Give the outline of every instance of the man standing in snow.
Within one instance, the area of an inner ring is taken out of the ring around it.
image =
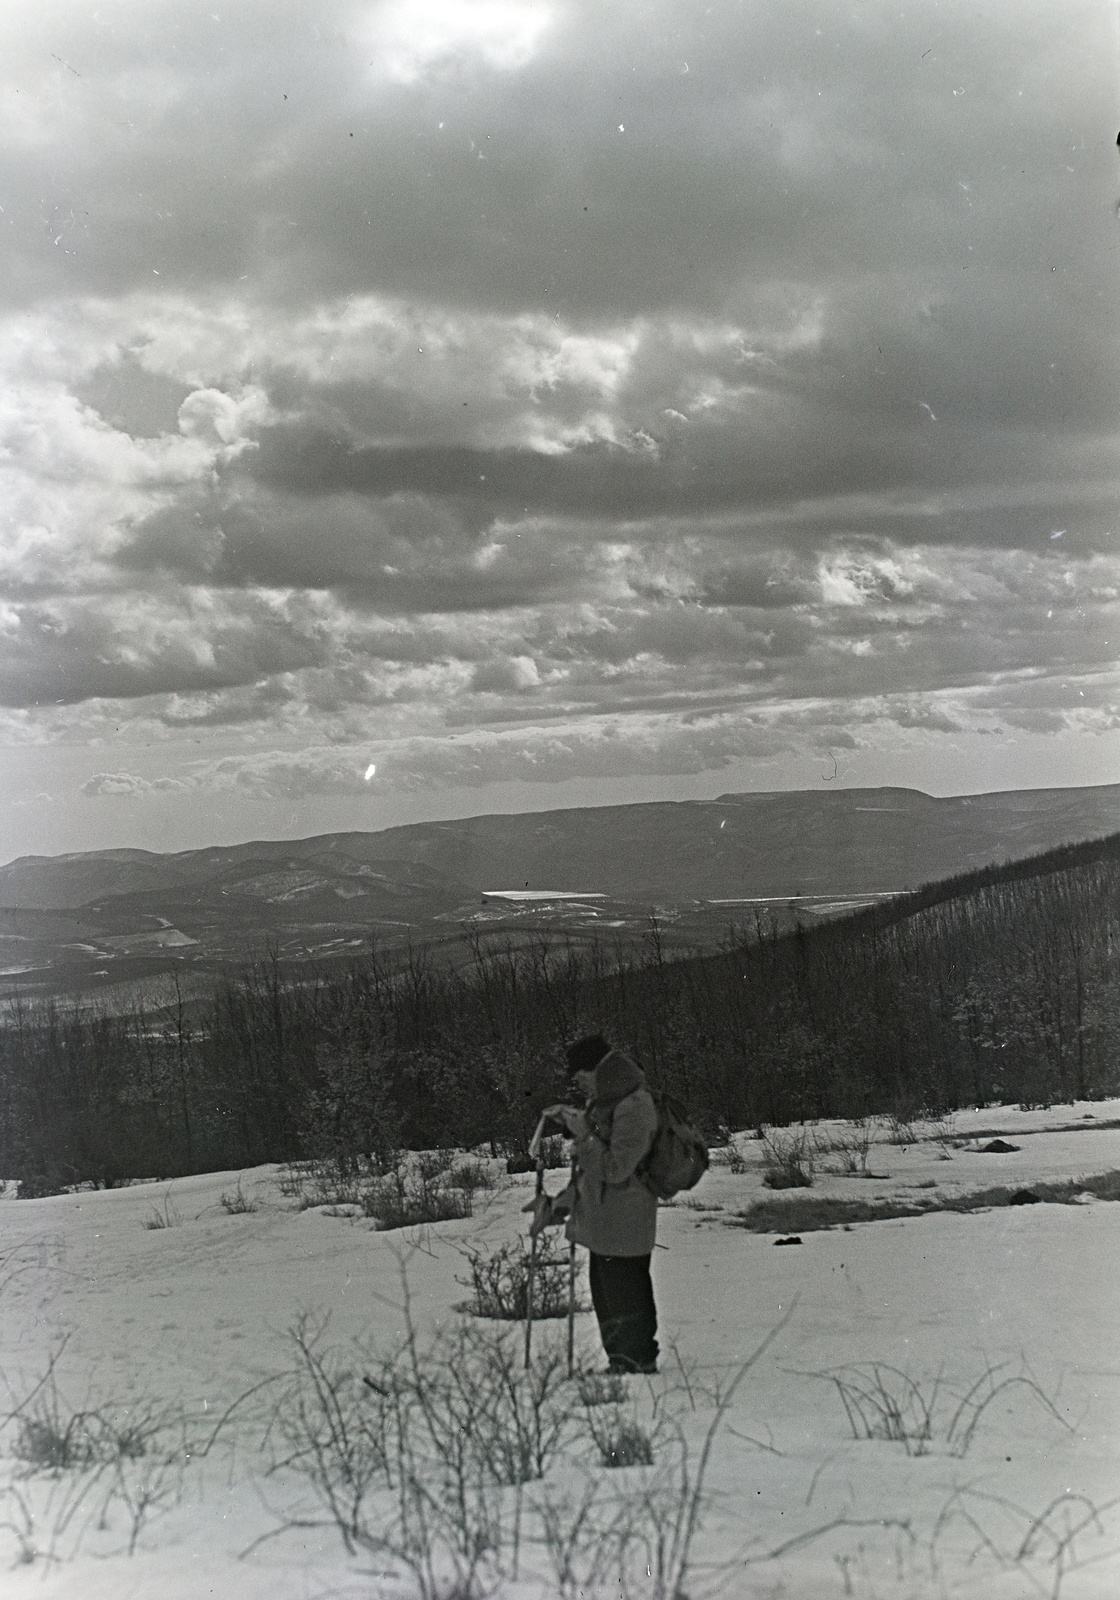
[[[636,1170],[651,1148],[659,1119],[643,1073],[632,1059],[612,1047],[600,1033],[577,1040],[566,1052],[571,1075],[589,1101],[585,1112],[566,1105],[549,1107],[546,1115],[563,1123],[574,1142],[572,1183],[562,1195],[537,1207],[531,1232],[565,1219],[567,1239],[589,1249],[589,1287],[611,1373],[651,1373],[657,1371],[657,1315],[649,1269],[656,1234],[657,1200]]]

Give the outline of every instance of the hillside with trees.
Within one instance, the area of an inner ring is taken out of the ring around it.
[[[121,849],[21,859],[0,867],[0,995],[98,994],[122,1010],[160,991],[164,976],[175,973],[192,994],[271,952],[293,979],[310,967],[345,967],[372,936],[386,953],[424,944],[453,966],[469,965],[474,933],[529,949],[542,941],[587,945],[602,937],[642,948],[652,908],[662,922],[662,950],[675,956],[719,948],[742,906],[765,901],[786,930],[795,911],[822,918],[959,874],[1107,835],[1120,829],[1120,784],[936,797],[905,788],[839,789],[824,785],[813,790],[727,794],[715,800],[647,802],[466,818],[293,840],[260,840],[167,854]]]
[[[109,1015],[88,1002],[12,1000],[0,1023],[0,1175],[19,1179],[24,1194],[312,1157],[353,1165],[394,1148],[489,1145],[496,1155],[522,1152],[540,1108],[563,1087],[562,1042],[596,1027],[636,1054],[655,1083],[679,1092],[710,1131],[833,1116],[936,1114],[997,1101],[1035,1106],[1115,1095],[1120,1083],[1120,834],[1004,866],[989,867],[834,921],[780,933],[762,913],[734,930],[719,953],[671,960],[653,920],[643,946],[540,940],[527,946],[475,938],[470,963],[455,970],[418,949],[358,957],[347,967],[291,975],[273,958],[219,982],[203,1005],[181,1000],[160,1014]]]

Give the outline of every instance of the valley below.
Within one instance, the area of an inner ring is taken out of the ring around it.
[[[263,841],[165,855],[126,849],[21,859],[0,868],[0,995],[99,994],[109,1006],[165,995],[169,983],[191,991],[263,957],[289,968],[332,966],[375,948],[389,953],[424,946],[434,958],[454,964],[470,960],[479,940],[515,946],[600,943],[664,956],[716,949],[736,931],[809,925],[947,877],[1120,830],[1120,786],[936,798],[902,788],[727,795],[710,802],[669,802],[472,818],[297,840]]]

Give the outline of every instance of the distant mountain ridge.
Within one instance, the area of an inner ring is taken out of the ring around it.
[[[635,944],[648,939],[654,913],[666,948],[679,953],[718,946],[732,922],[749,921],[762,902],[781,925],[836,915],[870,901],[989,866],[1120,832],[1120,785],[938,798],[900,787],[725,795],[713,801],[653,802],[409,824],[379,831],[327,834],[299,840],[260,841],[167,854],[121,849],[19,859],[0,868],[0,989],[47,993],[146,981],[191,970],[201,983],[273,951],[285,963],[347,960],[364,948],[427,944],[449,960],[469,959],[472,940],[484,935],[520,945],[547,937]],[[521,891],[521,898],[492,899],[496,891]]]
[[[329,879],[380,875],[399,880],[401,866],[418,867],[429,891],[442,879],[451,892],[525,888],[607,893],[632,898],[699,899],[902,890],[1002,859],[1011,859],[1120,830],[1120,784],[936,798],[912,789],[886,788],[728,794],[711,801],[649,802],[408,824],[378,831],[326,834],[299,840],[259,841],[168,854],[122,849],[20,858],[0,868],[0,908],[33,910],[76,909],[111,897],[194,888],[243,870],[320,869]]]

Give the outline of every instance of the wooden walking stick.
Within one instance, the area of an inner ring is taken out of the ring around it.
[[[574,1341],[576,1266],[576,1246],[574,1240],[569,1246],[569,1261],[568,1284],[569,1297],[567,1327],[567,1375],[570,1380],[574,1374]]]
[[[575,1293],[576,1287],[576,1244],[572,1239],[569,1249],[568,1280],[567,1354],[567,1375],[569,1380],[574,1376]],[[577,1160],[573,1153],[569,1183],[570,1187],[574,1188],[577,1176]]]
[[[526,1314],[524,1353],[524,1364],[527,1369],[530,1364],[535,1282],[539,1231],[536,1227],[538,1213],[534,1210],[529,1263],[527,1277]],[[542,1115],[529,1146],[529,1155],[536,1158],[536,1176],[535,1199],[538,1203],[544,1192],[544,1169],[543,1132],[548,1118]]]

